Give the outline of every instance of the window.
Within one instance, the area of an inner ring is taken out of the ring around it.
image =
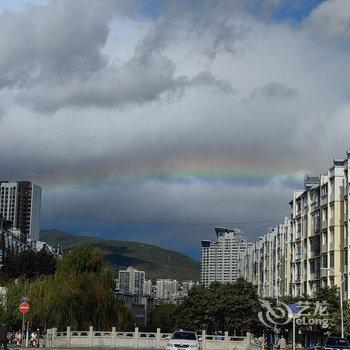
[[[334,268],[334,252],[333,252],[331,253],[330,254],[330,268]]]
[[[334,228],[330,229],[330,243],[334,243],[334,229],[332,229]]]
[[[322,235],[322,245],[327,245],[327,232],[323,232]]]
[[[321,195],[323,196],[327,195],[327,184],[323,185],[322,184],[321,191]]]
[[[328,217],[328,213],[327,208],[323,208],[322,211],[322,219],[323,221],[327,221]]]
[[[316,232],[319,231],[320,227],[320,214],[318,210],[314,215],[313,218],[313,222],[314,228]]]
[[[334,193],[334,178],[331,178],[330,181],[330,191],[328,192],[333,193]]]
[[[344,251],[344,265],[347,265],[348,257],[348,252],[346,248]]]

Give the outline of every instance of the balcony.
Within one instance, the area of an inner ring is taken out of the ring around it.
[[[318,202],[320,201],[316,201],[312,203],[311,203],[310,207],[311,205],[311,212],[317,209],[318,209],[320,203]]]
[[[333,193],[335,192],[331,193],[329,197],[329,201],[330,203],[335,201],[335,193]]]
[[[295,276],[295,282],[300,282],[301,280],[301,274],[299,274]]]
[[[301,231],[299,231],[295,233],[295,240],[300,240],[301,238]]]
[[[321,206],[322,206],[327,204],[328,202],[328,198],[327,194],[321,197],[321,204],[320,202]]]
[[[314,250],[311,250],[310,253],[310,258],[315,258],[315,257],[320,255],[320,250],[318,249]]]
[[[295,256],[295,260],[301,260],[302,256],[302,254],[300,253],[296,253]]]
[[[320,230],[320,226],[321,228],[320,223],[321,222],[317,222],[313,227],[313,233],[315,234],[319,232]]]
[[[323,278],[328,276],[328,271],[326,270],[321,270],[320,273],[320,277]]]
[[[326,229],[328,226],[328,220],[323,220],[321,226],[322,229]]]
[[[310,278],[311,280],[315,279],[319,279],[320,277],[320,271],[312,271],[314,272],[310,272]]]

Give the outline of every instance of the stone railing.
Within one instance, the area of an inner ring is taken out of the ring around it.
[[[162,333],[159,328],[156,333],[146,332],[140,332],[138,328],[135,328],[134,332],[119,332],[113,327],[111,331],[97,331],[90,327],[88,331],[72,331],[68,326],[66,331],[58,332],[56,328],[47,330],[46,341],[46,347],[69,347],[73,348],[78,347],[100,347],[158,349],[165,349],[168,339],[169,333]],[[215,335],[207,335],[205,331],[202,331],[200,342],[201,350],[261,350],[262,346],[256,339],[252,339],[249,333],[244,337],[229,336],[227,331],[223,336]]]

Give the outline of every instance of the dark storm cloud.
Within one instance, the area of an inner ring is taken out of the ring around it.
[[[280,99],[286,99],[297,96],[298,94],[298,90],[294,88],[289,87],[282,83],[276,82],[271,82],[259,88],[254,89],[251,94],[249,98],[243,101],[246,102],[255,99],[265,99],[269,101],[269,100]]]
[[[41,112],[52,112],[65,107],[87,107],[92,106],[105,107],[124,106],[128,104],[141,104],[155,101],[162,96],[169,97],[175,96],[180,97],[186,89],[198,86],[207,86],[213,88],[216,92],[233,93],[233,89],[227,81],[215,78],[210,72],[203,72],[191,78],[184,76],[175,77],[175,66],[172,61],[158,53],[140,61],[136,56],[120,70],[106,68],[92,75],[87,80],[75,80],[63,85],[48,83],[44,83],[20,95],[18,101],[24,105],[28,105]]]
[[[253,200],[250,194],[256,190],[251,186],[227,184],[221,181],[214,182],[210,181],[194,180],[188,183],[170,180],[163,181],[156,180],[136,181],[117,180],[94,186],[93,184],[81,187],[81,196],[74,198],[75,189],[69,187],[62,190],[58,189],[48,190],[47,197],[60,208],[67,197],[73,199],[65,205],[69,212],[74,212],[74,208],[80,207],[85,214],[109,217],[120,217],[129,218],[136,221],[161,223],[166,222],[183,222],[192,223],[217,221],[226,222],[244,220],[250,208],[261,214],[254,219],[265,218],[279,218],[288,207],[288,203],[283,203],[285,196],[289,194],[290,189],[281,187],[278,183],[274,184],[268,183],[264,184]],[[269,192],[275,197],[276,201],[270,208],[264,206],[265,197]],[[105,202],[113,204],[106,211]],[[50,204],[47,209],[54,209],[56,205]],[[91,207],[90,198],[94,198],[94,206]],[[271,207],[276,214],[271,216]],[[180,207],[179,203],[188,203]],[[227,203],[222,207],[220,203]],[[237,203],[241,204],[237,208]],[[283,207],[278,209],[279,205]]]
[[[257,2],[237,1],[176,2],[182,6],[174,6],[172,1],[158,16],[145,16],[140,9],[140,2],[129,8],[119,8],[130,1],[57,1],[43,7],[31,6],[15,13],[5,11],[0,18],[0,68],[2,72],[0,98],[4,111],[0,126],[1,178],[30,179],[44,186],[43,209],[82,214],[159,221],[207,221],[212,219],[245,220],[283,217],[287,212],[292,188],[300,183],[305,172],[325,171],[333,157],[342,157],[346,151],[350,129],[348,118],[350,107],[348,96],[350,80],[349,56],[346,49],[324,45],[327,31],[315,40],[315,29],[325,21],[321,18],[331,18],[332,38],[344,37],[347,26],[337,26],[336,16],[343,18],[341,0],[322,4],[302,24],[293,26],[266,20],[269,13],[280,6],[279,1],[264,1],[264,18],[259,18],[249,10]],[[171,240],[172,229],[154,228],[153,238],[164,232],[164,243]],[[176,229],[177,237],[186,237],[189,233]],[[193,240],[201,238],[202,230],[196,230]]]

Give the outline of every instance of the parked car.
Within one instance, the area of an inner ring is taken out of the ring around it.
[[[166,350],[199,350],[199,342],[201,339],[197,336],[196,332],[190,331],[175,331],[168,339]]]
[[[323,346],[323,350],[350,350],[350,346],[348,341],[346,338],[338,337],[327,337],[325,341]]]

